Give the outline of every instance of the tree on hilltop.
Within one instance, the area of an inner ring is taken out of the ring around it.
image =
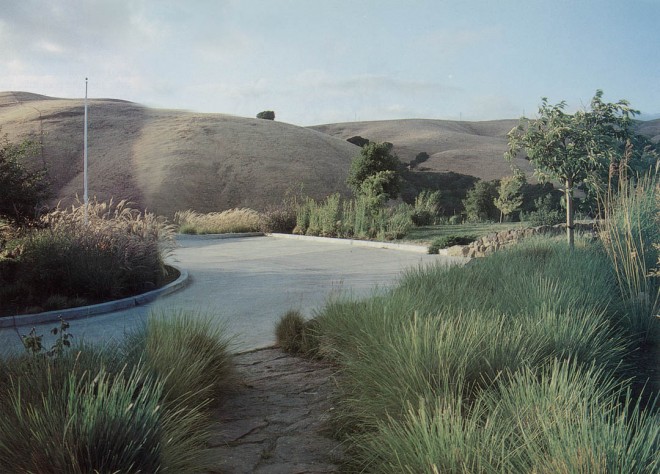
[[[258,113],[256,117],[259,119],[274,120],[275,118],[275,113],[274,111],[266,110],[268,111],[263,111]]]

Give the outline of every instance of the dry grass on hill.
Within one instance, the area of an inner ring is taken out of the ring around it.
[[[397,120],[347,123],[320,125],[311,128],[331,135],[345,139],[358,135],[373,141],[388,141],[395,145],[394,150],[403,162],[409,162],[420,152],[427,152],[431,157],[419,167],[437,173],[450,171],[489,180],[512,174],[510,166],[502,157],[507,148],[506,134],[517,124],[517,120],[504,120],[481,122],[460,122],[437,120],[409,119],[411,120]],[[533,170],[526,160],[519,159],[516,164],[530,175]]]
[[[297,190],[303,184],[305,193],[320,198],[337,191],[347,192],[345,181],[351,160],[360,150],[344,140],[304,128],[278,122],[216,114],[204,114],[148,108],[129,102],[106,99],[94,99],[89,102],[89,193],[100,198],[130,199],[140,207],[171,216],[178,210],[189,209],[206,212],[238,207],[250,207],[261,210],[270,204],[280,202],[289,189]],[[0,94],[0,128],[12,141],[30,137],[42,144],[42,154],[39,158],[48,168],[55,199],[69,200],[83,193],[83,101],[76,99],[54,99],[34,94],[5,92]]]
[[[457,122],[437,120],[399,120],[329,124],[305,128],[274,121],[223,115],[148,108],[131,102],[109,99],[92,99],[89,108],[89,176],[90,194],[102,200],[112,197],[116,200],[129,199],[139,207],[172,217],[177,210],[192,209],[201,213],[248,206],[260,211],[280,203],[288,191],[301,191],[318,199],[334,192],[348,193],[345,181],[351,161],[360,149],[344,140],[358,134],[373,141],[390,141],[403,162],[408,162],[421,152],[429,153],[430,158],[413,171],[422,179],[425,172],[452,172],[490,180],[511,174],[510,165],[502,158],[507,146],[506,134],[517,124],[516,119],[481,122]],[[0,133],[7,133],[13,142],[29,137],[41,144],[40,160],[48,169],[54,195],[53,204],[60,200],[70,202],[83,192],[83,101],[79,99],[59,99],[23,92],[0,92]],[[640,124],[640,132],[659,140],[660,119]],[[519,158],[517,165],[531,175],[532,169],[527,161]]]

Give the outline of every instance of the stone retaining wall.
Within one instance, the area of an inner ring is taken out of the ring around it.
[[[566,235],[566,223],[553,226],[542,226],[530,228],[518,229],[514,229],[497,233],[492,233],[480,238],[468,245],[464,246],[456,246],[448,249],[447,254],[453,256],[461,256],[473,258],[485,256],[498,250],[516,243],[525,238],[537,235],[545,235],[549,236],[562,235]],[[575,231],[578,233],[588,234],[595,238],[596,235],[596,227],[594,223],[583,224],[575,223]]]

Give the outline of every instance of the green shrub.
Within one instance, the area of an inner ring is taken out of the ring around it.
[[[0,138],[0,190],[0,217],[21,224],[36,220],[36,210],[49,196],[47,174],[45,169],[37,169],[34,162],[39,154],[39,146],[28,139],[17,145],[10,143],[6,135]],[[30,159],[34,163],[29,163]]]
[[[422,163],[428,160],[431,157],[425,152],[421,152],[416,155],[414,159],[410,161],[409,166],[411,169],[416,167],[417,165]]]
[[[261,231],[265,233],[292,233],[297,224],[297,214],[295,208],[283,207],[282,208],[272,209],[265,212],[262,216],[261,227]]]
[[[469,222],[479,222],[499,219],[499,213],[493,201],[497,198],[497,191],[499,184],[496,180],[494,181],[480,181],[476,182],[473,188],[468,191],[466,197],[463,201],[466,217]]]
[[[432,192],[428,190],[422,190],[415,199],[414,208],[411,215],[411,219],[414,225],[421,226],[431,225],[435,223],[438,216],[439,208],[439,204],[441,197],[439,190]]]
[[[374,196],[382,194],[384,200],[391,199],[396,199],[399,193],[401,184],[400,171],[401,164],[398,157],[392,153],[393,144],[387,142],[379,143],[372,142],[362,147],[360,154],[353,159],[348,175],[347,183],[357,197],[362,194],[370,194]],[[373,191],[378,187],[378,192]]]
[[[448,224],[453,225],[458,225],[462,223],[462,217],[459,215],[453,215],[449,217]]]
[[[268,110],[260,112],[255,116],[259,119],[274,120],[275,118],[275,112],[273,111]]]
[[[536,210],[526,213],[521,213],[521,220],[525,221],[528,225],[535,227],[548,225],[550,226],[560,224],[565,221],[565,215],[562,214],[555,204],[551,194],[547,194],[535,200]]]
[[[457,235],[449,235],[435,238],[430,245],[428,251],[429,254],[438,254],[438,250],[445,248],[457,245],[465,245],[469,244],[477,239],[476,236],[470,235],[459,236]]]

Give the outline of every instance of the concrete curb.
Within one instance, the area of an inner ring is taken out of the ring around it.
[[[116,311],[146,304],[160,297],[174,292],[186,286],[188,282],[188,272],[173,265],[169,265],[180,272],[180,276],[174,281],[158,289],[123,299],[87,306],[46,312],[34,314],[10,316],[0,318],[0,328],[8,328],[18,326],[34,325],[44,323],[59,321],[60,316],[67,321]]]
[[[177,234],[176,239],[205,240],[238,238],[264,236],[270,237],[334,243],[354,246],[398,250],[419,253],[428,253],[428,246],[409,244],[400,244],[388,242],[372,241],[312,236],[278,233],[272,233],[252,232],[250,233],[207,234],[198,235],[194,234]],[[444,256],[448,256],[448,249],[440,249],[437,255]]]
[[[413,252],[428,254],[428,247],[419,245],[391,243],[389,242],[371,241],[347,239],[296,235],[292,234],[266,233],[265,235],[269,237],[322,242],[326,242],[363,247],[379,248]],[[446,249],[441,249],[445,252],[438,255],[446,255]]]
[[[176,234],[175,240],[205,240],[228,239],[236,238],[255,237],[267,235],[262,232],[248,232],[244,233],[235,233],[213,234]]]

